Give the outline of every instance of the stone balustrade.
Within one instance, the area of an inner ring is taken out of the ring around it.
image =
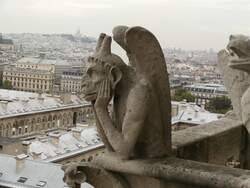
[[[241,169],[244,168],[245,157],[244,153],[245,149],[245,129],[241,122],[235,119],[231,116],[210,123],[188,128],[180,131],[174,132],[172,136],[173,156],[162,159],[146,160],[131,160],[125,161],[108,154],[98,157],[92,162],[90,168],[97,170],[94,178],[90,178],[90,183],[96,187],[107,187],[122,188],[124,187],[149,188],[153,187],[158,188],[168,187],[166,188],[194,188],[205,187],[228,188],[246,188],[250,187],[250,171]],[[120,175],[128,182],[124,184],[120,181],[114,181],[114,176],[107,176],[107,172]],[[90,163],[83,163],[84,168],[89,167]],[[234,166],[241,168],[232,168],[232,166]],[[103,173],[98,172],[99,168]]]

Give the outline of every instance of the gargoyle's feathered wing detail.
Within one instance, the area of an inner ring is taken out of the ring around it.
[[[229,53],[225,50],[221,50],[218,54],[218,67],[222,76],[222,77],[224,84],[228,91],[230,99],[231,99],[234,111],[234,112],[240,120],[241,118],[241,111],[242,113],[241,100],[242,96],[246,90],[250,85],[250,77],[245,72],[230,68],[228,65],[230,61],[230,57]]]
[[[133,27],[129,28],[125,26],[120,26],[120,32],[114,32],[114,39],[126,50],[130,60],[130,64],[135,68],[137,74],[141,75],[149,81],[153,90],[156,92],[159,105],[161,109],[160,109],[162,116],[161,118],[163,123],[167,126],[167,125],[171,125],[171,110],[170,91],[169,82],[166,64],[164,56],[162,50],[158,41],[152,33],[144,28],[140,27]],[[166,134],[170,137],[171,131],[165,130]],[[120,35],[123,34],[123,37]]]

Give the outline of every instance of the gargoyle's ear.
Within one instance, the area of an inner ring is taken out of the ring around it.
[[[112,66],[110,70],[111,85],[113,90],[114,90],[117,84],[118,84],[122,77],[122,73],[120,69],[118,67]]]

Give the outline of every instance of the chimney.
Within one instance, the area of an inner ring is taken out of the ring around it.
[[[82,132],[81,128],[77,127],[73,128],[72,127],[73,136],[79,139],[81,138],[81,130]]]
[[[71,94],[69,93],[61,93],[60,99],[61,99],[64,104],[68,104],[72,102],[71,99]]]
[[[198,110],[195,110],[195,114],[194,117],[197,118],[198,118]]]
[[[37,99],[41,101],[45,100],[44,99],[42,96],[42,91],[40,90],[38,91],[38,95]]]
[[[57,146],[58,146],[61,135],[62,134],[58,131],[54,131],[56,132],[50,132],[48,135],[50,138],[51,143]]]
[[[21,172],[25,165],[25,159],[29,156],[25,154],[21,154],[19,155],[18,155],[15,157],[16,161],[16,173],[17,173]]]
[[[26,155],[28,153],[29,145],[32,143],[30,141],[22,141],[23,151]]]
[[[41,153],[36,152],[32,152],[32,156],[34,160],[38,160],[41,159]]]
[[[0,103],[3,109],[6,110],[7,110],[8,102],[9,101],[0,101]]]

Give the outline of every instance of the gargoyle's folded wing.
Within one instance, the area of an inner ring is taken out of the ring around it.
[[[140,27],[132,27],[127,29],[125,35],[125,44],[130,60],[135,68],[137,76],[143,75],[150,83],[150,87],[157,96],[156,99],[159,105],[161,112],[162,118],[161,116],[162,121],[166,126],[171,124],[171,103],[169,82],[166,63],[165,60],[164,55],[161,48],[159,43],[155,36],[149,31],[144,28]],[[171,131],[167,131],[169,135]]]
[[[218,54],[218,67],[222,76],[222,77],[224,84],[228,91],[230,99],[231,99],[234,111],[234,112],[240,120],[241,118],[241,111],[242,113],[241,100],[242,96],[246,90],[250,85],[250,78],[247,74],[242,71],[237,70],[229,67],[228,64],[230,60],[230,56],[228,52],[225,50],[221,50]]]

